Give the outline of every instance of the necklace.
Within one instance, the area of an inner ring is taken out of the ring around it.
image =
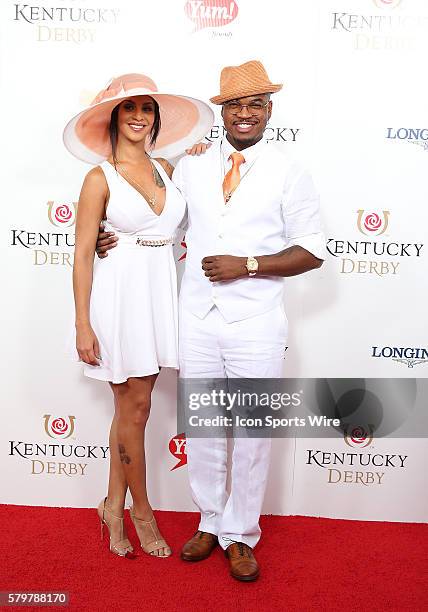
[[[121,169],[122,174],[132,183],[141,190],[146,200],[152,209],[156,206],[156,178],[155,173],[154,166],[153,162],[149,158],[149,162],[151,166],[154,182],[153,195],[150,197],[146,190],[134,179],[129,175],[123,167],[121,163],[116,162],[117,166]]]

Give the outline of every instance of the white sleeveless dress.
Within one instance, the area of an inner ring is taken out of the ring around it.
[[[99,366],[84,365],[84,374],[89,377],[116,383],[123,383],[130,377],[139,377],[157,373],[160,367],[178,368],[177,278],[172,244],[177,228],[185,213],[185,201],[160,164],[153,160],[166,185],[166,196],[164,208],[160,216],[156,215],[141,194],[135,189],[107,162],[100,164],[109,186],[110,196],[106,213],[105,231],[114,231],[119,238],[117,246],[108,252],[108,257],[103,259],[95,258],[92,290],[90,302],[90,322],[100,344],[101,361]],[[167,245],[150,246],[166,240],[171,240]]]

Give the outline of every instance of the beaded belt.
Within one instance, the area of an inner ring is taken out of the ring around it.
[[[164,246],[168,245],[173,243],[173,238],[159,239],[152,240],[150,239],[137,238],[135,244],[141,246],[157,247]]]

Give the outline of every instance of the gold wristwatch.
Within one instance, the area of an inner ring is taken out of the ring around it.
[[[249,276],[255,276],[258,270],[258,263],[257,259],[252,256],[247,257],[246,268]]]

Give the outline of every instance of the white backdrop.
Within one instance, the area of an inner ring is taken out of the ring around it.
[[[106,383],[84,379],[79,365],[69,363],[64,348],[72,326],[71,270],[75,204],[87,166],[71,157],[61,143],[64,122],[88,103],[113,75],[143,71],[155,80],[159,89],[208,99],[217,93],[221,67],[257,58],[263,61],[273,82],[284,82],[284,89],[274,96],[274,112],[265,137],[310,166],[321,194],[329,254],[322,269],[286,282],[285,302],[291,328],[284,374],[291,377],[426,377],[428,369],[426,312],[428,131],[426,121],[427,83],[421,68],[428,41],[428,6],[424,0],[293,0],[255,2],[250,0],[171,0],[137,3],[127,0],[65,0],[27,4],[4,0],[1,4],[2,165],[3,219],[1,238],[3,299],[2,367],[4,387],[0,438],[3,503],[87,507],[96,505],[105,492],[108,465],[107,434],[112,412],[111,394]],[[427,521],[426,440],[275,440],[264,512],[384,520]],[[148,486],[154,508],[192,511],[182,441],[175,439],[175,372],[162,372],[155,393],[147,438]],[[369,476],[370,467],[359,468],[364,476],[357,479],[355,465],[332,472],[307,459],[309,450],[344,453],[354,444],[353,453],[400,454],[407,457],[402,467],[380,470],[385,476]],[[181,275],[183,247],[177,244],[177,267]],[[215,128],[210,136],[217,137],[222,128]]]

